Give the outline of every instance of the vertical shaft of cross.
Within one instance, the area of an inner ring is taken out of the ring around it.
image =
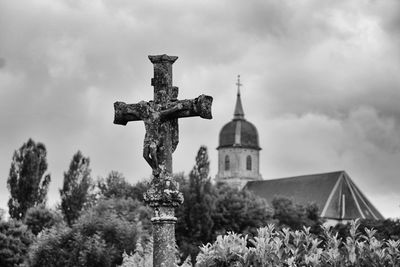
[[[176,218],[174,212],[175,207],[179,205],[183,202],[183,198],[177,189],[176,183],[172,178],[172,165],[173,139],[174,137],[172,133],[174,126],[172,121],[165,121],[160,125],[159,132],[159,144],[157,152],[158,161],[161,172],[159,177],[153,179],[150,190],[147,193],[147,202],[154,208],[154,216],[151,220],[153,225],[153,266],[157,267],[166,266],[164,267],[175,266],[175,228]],[[154,88],[154,104],[161,104],[161,108],[165,108],[172,98],[177,98],[174,94],[172,84],[172,65],[178,57],[164,55],[159,56],[149,56],[150,61],[154,64],[154,77],[151,83]],[[165,190],[169,190],[173,197],[172,202],[167,203],[160,201],[152,201],[151,198],[163,198]]]
[[[172,64],[176,61],[178,57],[174,56],[160,55],[162,56],[149,56],[150,61],[153,63],[154,69],[154,76],[151,81],[151,84],[154,88],[154,102],[163,106],[171,100],[173,92],[172,81]],[[165,168],[164,169],[165,173],[172,174],[172,144],[171,123],[168,121],[161,125],[159,130],[161,146],[159,148],[158,159],[161,169]]]

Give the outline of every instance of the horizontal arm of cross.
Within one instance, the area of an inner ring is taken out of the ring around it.
[[[141,120],[140,114],[139,113],[139,109],[140,105],[138,104],[127,104],[124,102],[119,102],[119,101],[114,103],[114,108],[115,112],[114,117],[114,124],[126,125],[129,121],[136,121]]]
[[[211,109],[213,98],[210,96],[205,95],[201,95],[194,99],[170,101],[167,105],[167,112],[163,113],[161,110],[161,115],[165,114],[163,120],[167,120],[177,118],[200,116],[201,118],[208,119],[212,119]],[[140,113],[140,104],[127,104],[123,102],[115,102],[114,105],[115,113],[114,120],[114,124],[126,125],[130,121],[135,121],[142,120]],[[179,105],[179,108],[176,107]]]
[[[166,116],[166,119],[182,118],[187,117],[193,117],[198,116],[205,119],[212,119],[212,115],[211,110],[213,98],[210,96],[205,95],[201,95],[194,99],[179,100],[172,102],[174,106],[181,105],[181,107],[174,112]]]

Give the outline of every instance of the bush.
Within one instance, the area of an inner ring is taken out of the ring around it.
[[[390,239],[395,240],[400,240],[400,220],[398,219],[373,220],[369,219],[364,219],[360,221],[360,227],[362,234],[367,234],[362,230],[366,228],[370,229],[372,228],[376,230],[375,237],[379,240],[386,240]],[[346,224],[337,224],[333,229],[334,232],[337,232],[339,237],[346,238],[349,234],[350,229],[352,224],[348,223]]]
[[[16,266],[23,262],[28,250],[29,245],[31,244],[33,239],[33,235],[21,221],[13,220],[6,221],[0,221],[0,266],[5,267],[11,266],[10,267]]]
[[[319,216],[319,211],[318,206],[314,203],[309,203],[305,205],[300,204],[293,201],[293,199],[281,196],[277,196],[272,200],[273,216],[280,228],[287,227],[293,230],[300,230],[305,226],[311,228],[311,232],[315,234],[321,234],[321,230],[320,225],[324,222]]]
[[[358,230],[359,226],[359,220],[352,222],[349,236],[344,240],[340,239],[337,234],[333,234],[330,229],[323,227],[323,236],[319,238],[310,233],[310,228],[305,227],[301,230],[290,230],[286,228],[277,231],[272,223],[266,227],[258,229],[258,236],[253,239],[248,240],[247,237],[232,233],[225,236],[218,236],[217,240],[212,244],[209,243],[201,247],[201,251],[197,258],[198,267],[205,266],[209,267],[216,266],[252,266],[256,267],[260,266],[400,266],[400,241],[389,240],[379,241],[375,236],[376,230],[364,229],[366,235],[362,235]],[[247,246],[248,241],[252,246]]]
[[[148,208],[144,207],[140,202],[127,198],[129,199],[112,199],[102,200],[89,210],[84,212],[77,222],[70,227],[65,225],[59,224],[50,229],[46,229],[39,234],[37,240],[30,250],[28,265],[32,267],[38,266],[85,266],[108,267],[115,266],[122,263],[122,256],[123,252],[134,253],[138,239],[144,242],[149,239],[149,234],[146,228],[149,228],[150,221],[149,220],[150,214]]]
[[[34,235],[38,235],[43,229],[47,228],[51,228],[52,226],[62,222],[62,218],[61,214],[58,213],[45,207],[46,206],[42,204],[37,206],[36,206],[29,209],[28,210],[25,216],[24,221],[24,222]]]
[[[111,263],[113,257],[112,253],[106,244],[103,238],[97,234],[89,236],[82,235],[77,229],[70,228],[65,225],[60,225],[43,231],[40,235],[37,242],[32,245],[29,255],[29,259],[26,265],[32,267],[38,267],[45,266],[52,267],[63,266],[67,267],[82,266],[105,267],[112,266]]]

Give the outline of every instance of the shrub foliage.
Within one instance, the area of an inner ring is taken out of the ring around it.
[[[201,251],[197,258],[197,263],[200,267],[205,266],[209,267],[216,266],[252,266],[256,267],[267,266],[400,266],[400,241],[389,240],[383,241],[378,240],[375,236],[376,230],[364,229],[365,235],[358,231],[359,225],[359,221],[354,221],[351,225],[349,236],[344,239],[338,238],[338,234],[333,234],[330,229],[323,227],[323,235],[319,238],[312,234],[309,227],[305,227],[301,230],[289,230],[287,227],[277,231],[272,223],[266,227],[258,229],[258,233],[256,237],[250,239],[246,236],[239,235],[231,232],[224,236],[218,236],[216,241],[212,244],[209,243],[201,247]],[[251,246],[247,246],[250,242]]]

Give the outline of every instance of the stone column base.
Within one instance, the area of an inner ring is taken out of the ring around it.
[[[151,219],[153,227],[153,267],[169,267],[176,266],[175,261],[176,261],[175,248],[175,224],[177,220],[174,213],[174,207],[164,207],[154,207],[154,217]]]

